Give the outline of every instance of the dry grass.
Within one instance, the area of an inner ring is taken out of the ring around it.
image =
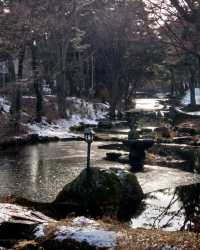
[[[200,250],[200,238],[198,233],[188,232],[190,231],[184,231],[170,232],[159,230],[135,229],[131,229],[128,225],[122,224],[119,222],[106,217],[99,223],[103,223],[102,225],[109,230],[112,230],[118,232],[118,242],[116,250],[160,250],[163,245],[175,246],[184,250]]]
[[[200,239],[196,233],[188,232],[187,231],[181,232],[166,232],[159,230],[132,229],[125,225],[120,223],[109,218],[104,218],[103,221],[101,220],[98,221],[103,228],[117,232],[117,246],[114,250],[160,250],[164,245],[169,246],[174,246],[183,250],[200,250]],[[42,246],[50,244],[55,232],[59,226],[66,225],[70,226],[72,222],[72,218],[68,218],[55,223],[52,223],[45,227],[45,237],[40,239],[37,242],[33,241],[22,241],[17,244],[14,248],[16,250],[23,250],[27,249],[31,250],[34,249],[38,249]],[[74,249],[79,249],[78,247]]]
[[[116,250],[159,250],[163,245],[174,246],[175,246],[184,250],[199,250],[200,248],[200,239],[196,233],[184,232],[165,232],[157,230],[153,230],[135,229],[137,230],[133,230],[125,231],[125,236],[122,237],[118,243]]]
[[[17,243],[14,247],[15,250],[37,250],[39,249],[38,245],[39,244],[34,241],[23,240],[25,241],[21,241]]]

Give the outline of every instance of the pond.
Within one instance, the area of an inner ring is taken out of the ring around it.
[[[57,195],[67,183],[71,182],[86,166],[86,154],[87,146],[85,142],[81,141],[61,141],[42,144],[21,146],[9,148],[5,150],[0,151],[0,198],[12,195],[22,197],[32,200],[43,202],[50,202],[54,200]],[[195,192],[198,193],[200,180],[200,175],[182,170],[158,166],[145,165],[143,172],[136,173],[138,180],[141,185],[146,196],[142,207],[130,222],[131,227],[159,228],[164,227],[168,230],[179,230],[184,224],[186,216],[186,208],[183,201],[186,199],[192,202],[194,197],[193,191],[189,190],[188,192],[184,190],[185,186],[195,188]],[[101,142],[95,142],[92,144],[91,163],[92,167],[111,168],[122,168],[129,169],[128,165],[115,162],[106,161],[104,158],[108,150],[103,147],[99,148],[99,146],[113,143],[111,141],[107,142],[103,141]],[[122,128],[114,134],[109,132],[101,134],[106,137],[111,136],[110,140],[117,135],[118,138],[126,138],[128,132],[127,128]],[[141,100],[138,107],[143,105],[146,106],[146,101]],[[151,101],[154,111],[156,106],[160,108],[158,104]],[[181,194],[186,193],[185,198]],[[181,192],[181,187],[185,192]]]
[[[86,152],[87,146],[85,142],[79,141],[70,141],[66,142],[55,142],[44,144],[22,146],[22,147],[10,148],[6,150],[0,151],[0,188],[1,196],[5,196],[9,194],[20,196],[34,200],[41,201],[51,201],[55,198],[57,193],[61,190],[66,183],[68,183],[74,179],[86,165]],[[147,193],[167,188],[174,188],[178,186],[200,182],[200,175],[175,169],[156,166],[145,165],[145,171],[137,173],[138,179],[145,193]],[[107,161],[103,159],[108,151],[109,150],[97,148],[102,145],[109,144],[108,142],[94,142],[92,145],[91,161],[92,167],[100,167],[107,168],[111,167],[124,168],[128,168],[128,165]]]
[[[68,183],[74,179],[86,165],[86,151],[87,147],[86,143],[78,141],[72,141],[68,142],[61,142],[33,145],[29,145],[22,147],[10,148],[6,150],[0,151],[0,189],[1,197],[9,195],[23,196],[24,197],[32,200],[48,202],[53,200],[64,185]],[[91,164],[100,167],[108,167],[112,164],[101,159],[105,154],[105,150],[97,150],[97,148],[101,143],[96,142],[92,144]]]

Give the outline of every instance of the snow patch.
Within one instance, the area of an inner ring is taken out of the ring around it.
[[[176,110],[180,113],[193,116],[199,116],[200,115],[200,111],[187,112],[183,111],[182,110],[177,108]]]
[[[59,241],[64,241],[62,240],[70,239],[75,240],[79,242],[87,242],[89,245],[99,247],[104,247],[113,248],[116,246],[117,234],[113,231],[107,231],[103,229],[99,228],[96,228],[92,225],[88,224],[83,227],[79,227],[71,226],[70,227],[64,226],[59,227],[58,230],[55,235],[56,237],[55,239]]]
[[[41,238],[45,236],[44,230],[45,224],[41,224],[37,226],[34,231],[34,236],[37,238]]]
[[[38,136],[56,137],[61,138],[59,139],[78,137],[75,134],[70,132],[70,128],[74,126],[76,126],[82,123],[90,125],[97,125],[97,120],[102,119],[107,115],[108,109],[108,105],[100,103],[95,103],[95,104],[84,101],[81,99],[73,97],[69,98],[67,98],[67,101],[73,102],[73,105],[71,104],[75,110],[69,119],[60,119],[55,121],[51,123],[48,123],[45,118],[46,117],[43,118],[41,123],[30,123],[26,124],[29,129],[30,129],[32,134],[33,133],[40,135]],[[66,111],[69,112],[69,110]]]
[[[74,221],[72,221],[74,225],[83,225],[81,226],[85,225],[88,225],[99,226],[99,223],[98,223],[94,220],[89,219],[83,216],[79,217],[76,218],[72,220]]]
[[[185,218],[184,215],[184,209],[181,208],[178,198],[177,194],[174,194],[175,190],[173,189],[168,189],[166,190],[162,190],[154,192],[147,196],[145,200],[146,208],[144,212],[140,215],[136,217],[131,220],[131,227],[134,228],[138,228],[153,229],[151,228],[161,229],[167,231],[179,231],[184,223]],[[168,209],[166,213],[166,208]],[[178,213],[176,212],[179,211]]]
[[[76,218],[72,220],[72,222],[71,226],[60,226],[55,234],[55,239],[59,241],[62,241],[66,239],[71,239],[80,242],[86,241],[89,245],[99,247],[105,247],[112,248],[116,246],[117,238],[117,233],[113,231],[108,231],[102,228],[100,224],[94,220],[82,216]]]
[[[24,94],[22,98],[25,99],[36,99],[36,97],[34,96],[24,96]]]
[[[174,246],[170,246],[166,245],[167,246],[164,246],[160,249],[163,250],[182,250],[182,248],[178,248]]]
[[[127,176],[128,172],[129,171],[119,169],[118,171],[117,169],[116,175],[119,177],[120,181],[123,181],[126,176]]]
[[[9,102],[7,101],[9,100],[7,100],[3,97],[0,96],[0,111],[2,109],[4,112],[9,113],[10,111],[10,107],[11,107]]]
[[[195,111],[191,112],[187,112],[187,114],[195,116],[200,116],[200,111]]]
[[[156,110],[160,110],[164,108],[164,106],[159,103],[161,99],[155,98],[136,98],[135,103],[136,104],[135,109],[138,110],[145,110],[149,111]],[[164,100],[163,98],[162,101]]]
[[[39,212],[36,212],[28,208],[13,204],[5,203],[0,203],[0,224],[4,222],[15,221],[19,221],[20,219],[24,220],[28,219],[29,223],[35,224],[39,224],[40,223],[44,224],[48,222],[54,222],[54,220],[48,217],[47,217]]]
[[[8,203],[3,203],[1,204],[0,205],[0,223],[5,221],[8,222],[12,217],[13,213],[20,215],[18,216],[23,215],[30,215],[30,210],[26,209],[16,205],[12,204],[12,205]]]
[[[31,133],[34,133],[40,135],[38,136],[56,137],[60,138],[60,139],[64,138],[68,138],[75,137],[75,134],[69,132],[70,124],[70,122],[66,120],[58,120],[52,123],[51,124],[46,121],[44,117],[41,123],[30,123],[26,124],[27,126],[31,131]]]
[[[183,105],[189,105],[190,103],[190,90],[187,90],[186,93],[181,102]],[[195,94],[196,100],[196,104],[200,105],[200,88],[195,88]]]

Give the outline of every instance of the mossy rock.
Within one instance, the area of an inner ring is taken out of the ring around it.
[[[66,211],[72,212],[76,212],[80,214],[88,214],[91,216],[103,216],[103,215],[120,218],[125,217],[134,212],[140,203],[143,198],[143,192],[139,184],[135,175],[127,171],[117,170],[109,170],[96,168],[92,168],[88,171],[84,169],[77,178],[72,182],[66,185],[63,189],[58,195],[54,203],[56,205],[66,205]]]

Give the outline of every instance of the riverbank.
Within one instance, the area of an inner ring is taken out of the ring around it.
[[[101,220],[95,220],[84,217],[68,217],[60,221],[56,221],[35,211],[28,210],[25,208],[13,205],[5,204],[0,204],[2,209],[3,206],[5,215],[7,215],[6,220],[10,218],[8,208],[11,212],[11,216],[15,216],[13,221],[0,223],[0,232],[3,232],[4,238],[0,237],[0,248],[6,250],[10,249],[17,250],[37,250],[41,249],[46,250],[53,250],[69,249],[73,250],[77,249],[88,250],[170,250],[196,250],[200,249],[200,240],[197,233],[185,231],[175,232],[167,232],[160,230],[150,229],[152,230],[138,229],[132,229],[127,226],[109,218],[105,218]],[[18,228],[17,233],[14,229]],[[11,237],[14,233],[15,238]],[[22,221],[18,223],[17,219]]]
[[[23,108],[21,114],[21,119],[18,130],[14,130],[10,123],[11,116],[10,118],[10,102],[5,97],[0,99],[0,117],[1,121],[0,128],[0,146],[3,147],[27,144],[41,143],[45,142],[56,141],[81,140],[81,136],[72,132],[70,128],[78,126],[81,124],[89,125],[93,126],[97,124],[99,120],[105,118],[108,112],[109,107],[105,104],[96,102],[92,103],[88,101],[79,98],[71,97],[66,99],[67,104],[67,109],[66,111],[67,115],[67,119],[59,119],[56,101],[56,97],[52,95],[44,96],[44,103],[45,115],[40,123],[35,122],[35,113],[34,108],[36,101],[35,97],[29,96],[23,96],[22,99]]]
[[[200,241],[198,237],[198,234],[189,232],[165,232],[158,230],[149,230],[139,229],[131,230],[123,227],[122,225],[114,226],[109,225],[111,228],[116,230],[116,234],[120,236],[117,243],[115,247],[109,248],[102,248],[93,246],[89,248],[70,248],[73,249],[98,249],[98,250],[102,249],[125,250],[200,250]],[[12,250],[25,250],[27,246],[35,247],[29,249],[35,249],[35,250],[39,249],[44,243],[48,247],[43,249],[52,249],[48,242],[48,238],[42,242],[34,241],[22,241],[17,244]],[[58,248],[52,248],[56,250],[61,249],[62,244],[60,244]],[[65,243],[63,243],[63,247],[67,246],[65,241]],[[73,243],[70,244],[73,246]]]
[[[26,196],[43,201],[47,198],[52,199],[53,195],[59,191],[66,183],[71,181],[84,166],[85,168],[86,147],[85,143],[70,142],[64,143],[64,141],[82,140],[82,137],[70,131],[70,127],[74,126],[74,132],[82,121],[86,124],[96,125],[98,119],[103,118],[106,113],[106,106],[105,112],[98,108],[99,112],[97,116],[94,111],[92,115],[84,114],[80,115],[80,105],[76,114],[72,115],[68,120],[49,120],[45,117],[40,124],[33,121],[27,121],[26,127],[30,131],[23,135],[6,137],[3,147],[14,145],[18,145],[43,143],[53,141],[60,141],[62,142],[35,145],[13,150],[4,155],[1,161],[2,168],[1,181],[2,184],[1,189],[6,195],[10,189],[15,195],[16,192],[25,194],[23,187],[26,186]],[[185,231],[165,232],[161,230],[149,229],[134,229],[109,219],[104,219],[98,222],[102,226],[102,230],[112,232],[116,235],[116,244],[109,249],[124,250],[192,250],[200,249],[200,244],[197,234]],[[162,188],[175,187],[178,185],[183,185],[183,179],[186,185],[193,184],[195,175],[189,173],[168,168],[170,159],[165,160],[164,157],[171,156],[171,152],[174,151],[172,144],[164,145],[164,150],[159,143],[157,146],[161,151],[161,155],[165,161],[167,167],[150,166],[146,165],[144,171],[136,174],[140,182],[145,193],[152,191],[147,198],[155,200],[156,205],[159,201],[152,192]],[[71,227],[72,221],[77,218],[67,218],[66,220],[58,221],[48,226],[53,230],[42,230],[48,233],[41,238],[30,237],[18,239],[14,244],[6,249],[32,249],[60,249],[96,249],[108,249],[97,246],[93,248],[90,246],[85,247],[85,232],[92,241],[96,235],[90,233],[91,230],[85,231],[81,237],[84,248],[80,248],[80,242],[71,245],[74,241],[63,241],[55,244],[55,248],[52,248],[52,233],[54,233],[58,225],[62,227],[68,226]],[[116,162],[112,163],[104,160],[108,149],[102,149],[101,143],[94,142],[92,150],[91,161],[93,167],[99,165],[106,168],[117,167],[127,168],[127,166]],[[180,139],[187,139],[192,136],[197,144],[199,137],[199,127],[197,123],[191,127],[193,120],[189,121],[184,120],[177,130],[179,132],[178,136],[188,136]],[[162,216],[164,210],[169,206],[166,200],[161,192],[157,192],[161,200],[161,211],[155,205],[155,211],[159,210]],[[118,131],[107,131],[106,138],[110,132],[116,136],[127,136],[128,130]],[[175,191],[170,198],[168,190],[163,191],[169,199],[169,205],[174,196]],[[169,211],[170,216],[175,220],[174,214],[176,215],[177,207],[173,214]],[[162,138],[162,133],[160,139],[172,142],[172,138]],[[162,155],[166,150],[166,146],[170,147],[167,154]],[[146,217],[146,221],[143,222],[145,228],[149,218]],[[155,218],[155,212],[151,209],[151,215]],[[176,146],[182,151],[182,144]],[[148,125],[158,125],[152,123],[148,120]],[[193,151],[191,144],[186,145]],[[150,155],[151,157],[156,156],[157,150],[154,151],[155,155]],[[155,135],[160,140],[158,131]],[[83,224],[79,231],[85,228]],[[145,203],[145,210],[149,204]],[[155,163],[154,157],[151,164]],[[166,204],[163,208],[164,200]],[[197,192],[190,191],[192,194]],[[151,132],[146,128],[147,132]]]

